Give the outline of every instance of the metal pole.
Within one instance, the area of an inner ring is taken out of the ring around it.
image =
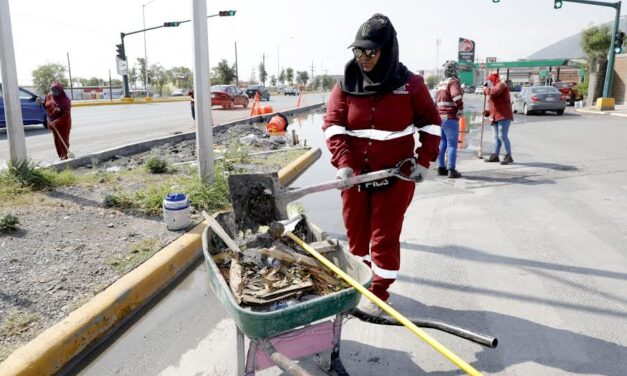
[[[73,85],[71,72],[71,68],[70,61],[69,52],[67,52],[68,70],[70,85],[70,87],[71,99],[74,100],[73,93]]]
[[[113,100],[112,95],[112,86],[111,75],[111,71],[109,68],[109,87],[110,97],[110,101],[112,101]]]
[[[618,1],[615,8],[616,12],[612,35],[611,36],[611,41],[606,72],[604,85],[603,96],[605,98],[610,98],[612,94],[613,76],[614,67],[615,59],[615,54],[614,47],[616,35],[618,31],[620,20],[621,1]]]
[[[144,64],[145,76],[144,74],[145,84],[145,97],[148,97],[148,69],[147,52],[146,35],[146,31],[143,32],[144,46],[144,51],[145,55]],[[143,4],[142,6],[143,28],[146,29],[145,20],[145,8],[146,4]]]
[[[235,48],[235,70],[236,84],[239,88],[239,83],[238,64],[238,60],[237,47],[237,43],[236,41],[234,42]]]
[[[209,54],[209,46],[207,20],[207,0],[192,0],[192,20],[194,55],[194,88],[197,124],[197,131],[196,135],[197,147],[197,154],[199,166],[199,173],[200,177],[203,181],[209,183],[214,181],[213,130],[213,123],[210,103]]]
[[[10,159],[14,165],[27,160],[27,156],[20,100],[19,95],[18,83],[10,14],[9,0],[0,0],[0,65],[1,77],[3,85],[6,125]]]
[[[124,91],[124,97],[129,99],[130,95],[129,80],[128,75],[128,71],[127,74],[123,75]],[[124,41],[125,33],[121,33],[120,32],[122,49],[125,51]],[[125,52],[124,51],[124,56],[122,56],[123,60],[127,60]],[[127,63],[128,65],[128,60]]]
[[[279,49],[279,45],[277,42],[277,74],[276,79],[277,77],[277,82],[280,74],[280,66]],[[277,84],[277,88],[279,86],[278,83]]]

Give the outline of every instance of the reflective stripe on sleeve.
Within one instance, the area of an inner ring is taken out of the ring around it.
[[[368,254],[369,255],[361,256],[353,255],[362,262],[365,261],[372,263],[371,256]]]
[[[436,136],[441,137],[441,127],[437,125],[427,125],[429,126],[425,126],[418,129],[420,131],[418,132],[423,132],[431,134]]]
[[[455,103],[453,102],[437,102],[437,106],[451,107],[455,106]]]
[[[330,126],[324,130],[325,139],[329,139],[334,136],[339,135],[346,134],[346,130],[344,126],[338,125],[332,125]]]
[[[390,270],[384,269],[378,266],[374,262],[371,264],[371,268],[375,275],[385,279],[396,279],[398,274],[398,270]]]

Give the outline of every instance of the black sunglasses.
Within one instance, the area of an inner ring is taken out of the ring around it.
[[[378,49],[368,49],[366,50],[356,47],[353,50],[354,56],[359,59],[362,58],[366,58],[371,59],[375,57],[377,53]]]

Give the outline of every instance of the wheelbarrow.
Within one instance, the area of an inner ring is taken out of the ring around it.
[[[276,365],[291,375],[303,376],[310,375],[292,360],[309,356],[316,355],[320,366],[324,363],[325,372],[333,371],[339,376],[350,376],[340,360],[340,346],[343,317],[350,314],[366,322],[384,325],[401,325],[391,318],[369,316],[355,308],[360,300],[360,293],[352,287],[275,311],[263,312],[248,310],[239,306],[212,256],[226,250],[239,232],[232,211],[213,216],[222,228],[217,232],[209,225],[202,235],[203,252],[209,275],[210,287],[236,325],[237,329],[237,376],[254,376],[256,371],[260,371]],[[337,250],[324,254],[328,259],[365,287],[370,286],[372,273],[364,263],[338,245]],[[476,333],[437,320],[422,319],[413,321],[417,326],[437,329],[472,341],[493,348],[497,346],[497,339],[490,336]],[[306,218],[300,231],[306,243],[327,240],[326,234]],[[319,361],[318,354],[326,350],[331,350],[329,363]],[[251,339],[246,352],[245,337]]]

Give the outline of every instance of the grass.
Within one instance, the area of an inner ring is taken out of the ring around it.
[[[39,316],[35,314],[26,312],[19,310],[15,310],[10,312],[9,312],[4,320],[0,325],[0,337],[9,337],[18,336],[22,334],[27,331],[31,323],[39,320]]]
[[[286,150],[281,150],[274,153],[261,156],[252,156],[256,158],[254,163],[267,166],[279,166],[283,167],[294,160],[298,157],[307,152],[308,151],[304,149],[300,149],[292,150],[288,149]]]
[[[148,158],[145,163],[146,168],[150,173],[157,174],[166,173],[169,169],[169,163],[164,157],[153,155]]]
[[[119,189],[106,197],[103,202],[103,206],[135,210],[143,214],[153,216],[161,215],[163,198],[170,192],[181,192],[186,194],[196,209],[211,211],[226,208],[230,202],[227,179],[228,175],[239,171],[232,163],[225,161],[216,166],[214,183],[209,184],[202,181],[198,175],[196,168],[189,167],[188,174],[174,176],[155,184],[151,184],[136,192],[130,192]]]
[[[37,163],[30,161],[24,161],[16,164],[10,163],[7,169],[0,172],[0,202],[3,205],[15,205],[31,201],[21,196],[35,192],[53,188],[75,184],[78,182],[78,177],[70,170],[66,170],[59,172],[53,169],[40,167]]]
[[[0,233],[6,233],[11,232],[17,230],[18,226],[20,222],[18,217],[10,213],[6,214],[0,218]]]
[[[117,256],[113,258],[108,262],[119,275],[127,274],[126,273],[135,268],[160,250],[162,245],[160,239],[151,238],[147,238],[138,243],[131,244],[129,254]]]

